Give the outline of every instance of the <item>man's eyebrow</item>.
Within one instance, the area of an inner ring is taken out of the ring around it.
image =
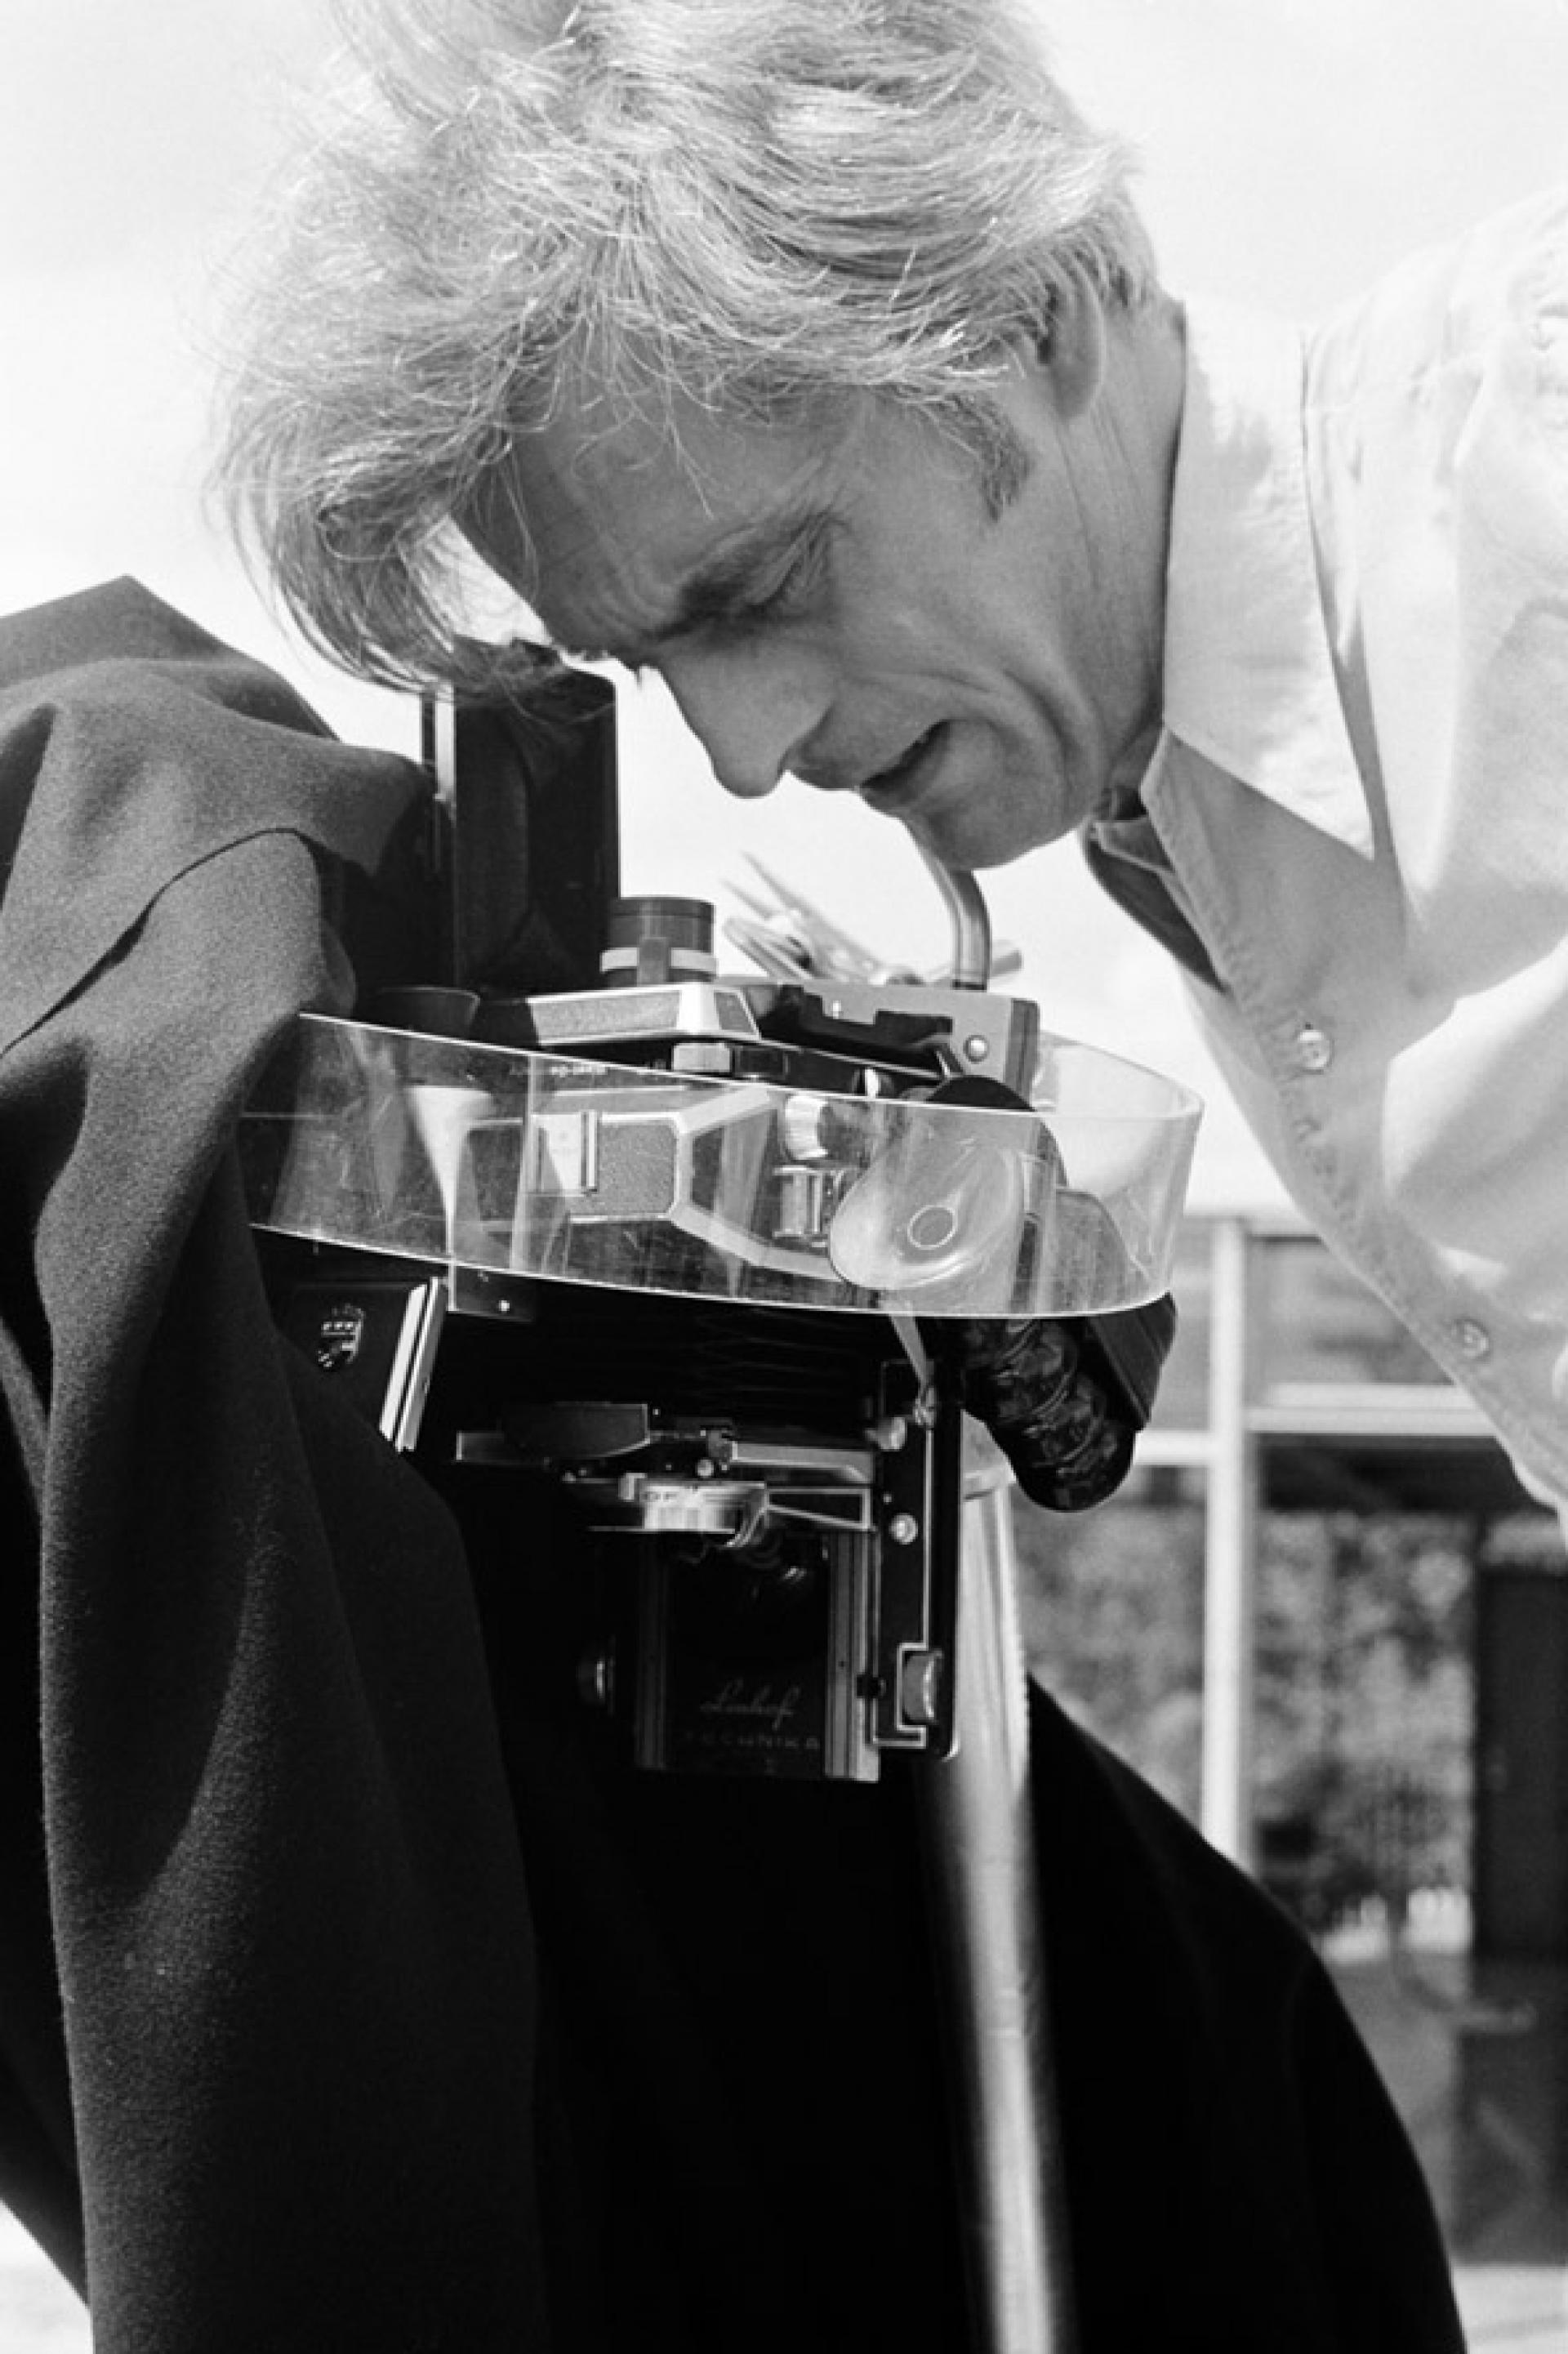
[[[678,636],[695,628],[730,618],[754,599],[758,587],[777,563],[803,542],[820,538],[832,520],[828,510],[817,504],[801,504],[774,514],[745,533],[688,578],[679,593],[673,616],[656,632],[661,637]]]
[[[696,568],[681,586],[669,615],[606,651],[626,666],[637,668],[653,663],[660,645],[706,626],[734,619],[756,599],[757,591],[780,560],[806,542],[818,540],[830,529],[833,519],[830,510],[812,503],[782,510],[736,535],[724,550]]]
[[[528,600],[549,642],[566,660],[613,660],[637,672],[655,666],[662,645],[703,627],[735,620],[758,600],[758,590],[782,560],[805,545],[819,546],[837,522],[831,507],[805,502],[787,508],[736,534],[724,550],[699,567],[683,582],[669,614],[633,634],[588,644],[585,633],[559,631],[553,622],[547,591],[537,592]]]

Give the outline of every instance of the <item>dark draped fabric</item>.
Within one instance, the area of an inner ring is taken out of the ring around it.
[[[526,1897],[460,1543],[429,1491],[274,1337],[240,1201],[230,1140],[250,1076],[299,1009],[345,1010],[352,982],[324,914],[392,854],[421,780],[405,763],[336,745],[285,687],[127,584],[26,618],[0,638],[0,829],[14,846],[0,917],[0,1359],[11,1429],[4,1575],[6,1773],[1,1792],[0,2190],[90,2296],[103,2354],[528,2344],[541,2306],[531,2119],[535,1987]]]

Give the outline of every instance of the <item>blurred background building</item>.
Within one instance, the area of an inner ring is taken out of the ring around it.
[[[1021,1513],[1027,1642],[1038,1671],[1075,1713],[1259,1875],[1324,1950],[1416,2138],[1457,2259],[1496,2274],[1535,2268],[1542,2299],[1568,2260],[1568,1569],[1558,1519],[1531,1501],[1475,1409],[1390,1316],[1290,1217],[1260,1213],[1190,1218],[1176,1281],[1183,1323],[1138,1470],[1118,1499],[1075,1522]]]

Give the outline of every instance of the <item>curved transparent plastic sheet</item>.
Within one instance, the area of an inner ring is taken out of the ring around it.
[[[263,1228],[354,1248],[525,1277],[800,1309],[1005,1319],[1099,1312],[1138,1305],[1164,1291],[1201,1110],[1194,1095],[1154,1073],[1073,1041],[1045,1040],[1033,1111],[931,1104],[917,1094],[876,1097],[593,1062],[304,1015],[263,1078],[241,1121],[239,1144],[251,1221]]]

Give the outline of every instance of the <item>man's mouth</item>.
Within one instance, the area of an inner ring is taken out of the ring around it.
[[[899,804],[918,787],[929,760],[937,752],[945,732],[945,723],[938,723],[916,738],[895,762],[863,779],[856,788],[859,796],[876,811],[896,813]]]

